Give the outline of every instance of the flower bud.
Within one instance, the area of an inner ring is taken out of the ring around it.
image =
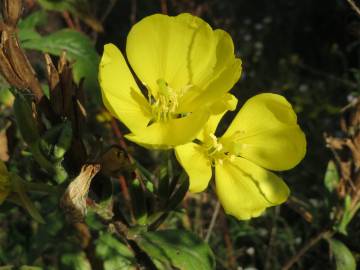
[[[2,12],[4,20],[5,23],[10,26],[15,27],[21,15],[23,5],[22,0],[3,0]]]

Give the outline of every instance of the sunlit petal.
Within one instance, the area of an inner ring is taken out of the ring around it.
[[[230,161],[226,161],[222,164],[217,164],[215,169],[216,171],[216,189],[220,200],[226,212],[240,219],[247,219],[260,215],[265,208],[285,202],[288,197],[290,192],[289,189],[282,179],[271,172],[243,158],[236,157]]]
[[[208,68],[206,73],[203,73],[201,79],[197,80],[195,86],[189,89],[189,91],[182,97],[178,111],[191,111],[195,108],[211,104],[217,101],[222,95],[230,90],[239,79],[241,74],[242,68],[241,60],[235,57],[233,43],[229,34],[222,30],[219,29],[214,31],[216,42],[216,49],[214,52],[215,62]]]
[[[159,14],[146,17],[132,27],[127,39],[126,50],[128,59],[130,64],[139,78],[151,91],[155,96],[158,88],[157,79],[163,79],[168,83],[170,87],[180,92],[186,85],[193,84],[193,79],[205,70],[209,62],[211,62],[215,45],[213,32],[210,26],[200,18],[187,14],[182,14],[175,17]]]
[[[189,191],[194,192],[200,192],[206,189],[211,178],[212,174],[211,164],[210,161],[202,149],[201,146],[194,143],[189,143],[176,147],[175,150],[176,158],[189,176],[189,180],[190,184]]]
[[[129,134],[125,136],[128,139],[143,146],[151,148],[167,149],[190,142],[195,138],[210,116],[208,111],[199,111],[199,112],[190,114],[188,116],[176,119],[172,119],[166,122],[156,122],[135,134]]]
[[[248,100],[239,112],[223,136],[221,142],[226,146],[228,150],[234,154],[244,157],[265,168],[273,170],[287,170],[297,165],[304,157],[306,150],[306,141],[305,136],[297,123],[297,117],[290,104],[284,97],[274,94],[265,93],[256,96]]]
[[[216,193],[226,213],[231,215],[239,219],[244,220],[259,216],[265,209],[271,205],[260,192],[255,182],[244,172],[239,168],[228,161],[226,161],[221,164],[216,164],[215,169]]]
[[[104,53],[101,60],[99,71],[99,79],[102,92],[103,102],[106,107],[114,116],[120,120],[133,132],[146,127],[151,117],[151,108],[147,101],[140,91],[122,55],[120,51],[112,44],[107,44],[104,48]]]
[[[204,127],[198,135],[197,138],[198,139],[203,142],[205,141],[207,137],[211,134],[215,134],[215,132],[219,123],[224,115],[227,111],[232,111],[236,109],[237,103],[238,101],[236,97],[232,95],[227,93],[215,103],[210,107],[211,116],[209,118]]]

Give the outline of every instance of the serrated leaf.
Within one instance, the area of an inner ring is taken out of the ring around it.
[[[335,161],[330,160],[328,163],[327,169],[325,174],[324,181],[325,186],[329,192],[333,192],[335,190],[339,183],[340,177],[336,166],[334,162]]]
[[[82,78],[85,78],[85,90],[92,90],[92,95],[99,95],[98,90],[98,86],[97,75],[98,71],[99,57],[90,39],[82,33],[69,29],[64,29],[44,37],[23,41],[22,44],[23,48],[36,50],[52,54],[58,56],[64,51],[66,51],[68,59],[74,62],[73,67],[73,73],[75,81],[79,83]]]
[[[353,255],[346,245],[340,241],[335,239],[328,239],[329,244],[332,252],[333,252],[335,258],[336,264],[336,270],[356,270],[356,262]]]
[[[104,232],[96,241],[96,255],[104,261],[104,270],[120,269],[129,270],[136,269],[134,265],[135,265],[135,258],[133,254],[128,247],[115,238],[110,234]]]
[[[174,267],[181,270],[206,270],[215,269],[215,259],[212,251],[209,246],[198,237],[190,232],[182,230],[162,230],[164,231],[147,232],[140,234],[135,240],[142,250],[145,251],[157,266],[161,266],[165,269],[172,269],[168,267]]]

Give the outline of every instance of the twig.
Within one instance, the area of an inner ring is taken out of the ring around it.
[[[212,232],[220,209],[220,205],[219,201],[217,201],[214,212],[212,216],[210,224],[204,241],[207,243],[208,243]]]
[[[132,0],[131,3],[131,11],[130,18],[131,24],[135,24],[136,22],[137,5],[137,0]]]
[[[282,268],[282,270],[288,270],[296,263],[314,246],[321,240],[325,238],[328,238],[332,236],[334,232],[333,232],[329,230],[326,230],[321,232],[309,240],[293,257],[288,260]]]
[[[167,15],[168,13],[168,9],[167,0],[160,0],[161,4],[161,11],[162,13]]]
[[[68,27],[73,28],[71,29],[76,29],[75,23],[73,21],[69,13],[70,12],[64,11],[62,14],[63,17]]]
[[[268,247],[265,260],[264,267],[265,270],[270,269],[271,269],[272,258],[274,257],[273,255],[274,247],[276,246],[275,241],[276,241],[277,227],[277,221],[279,214],[280,207],[277,207],[274,209],[275,211],[274,215],[273,213],[272,223],[271,227],[269,240]]]
[[[226,249],[227,259],[228,265],[227,269],[236,269],[237,265],[236,261],[236,257],[234,256],[234,252],[232,240],[230,236],[227,220],[226,216],[225,215],[223,211],[222,214],[222,222],[224,238]]]
[[[295,64],[295,66],[297,66],[315,75],[323,77],[333,81],[335,81],[344,85],[351,88],[355,89],[359,88],[357,84],[345,79],[340,78],[333,75],[320,70],[318,70],[310,66],[300,63],[299,64]]]
[[[117,2],[117,0],[110,0],[110,2],[106,9],[104,13],[101,17],[100,21],[103,23],[109,15]]]
[[[353,0],[347,0],[347,1],[353,10],[360,16],[360,9],[355,3]]]

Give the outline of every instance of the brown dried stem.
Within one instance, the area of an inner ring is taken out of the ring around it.
[[[360,16],[360,9],[355,3],[353,0],[347,0],[347,1],[352,9]]]

